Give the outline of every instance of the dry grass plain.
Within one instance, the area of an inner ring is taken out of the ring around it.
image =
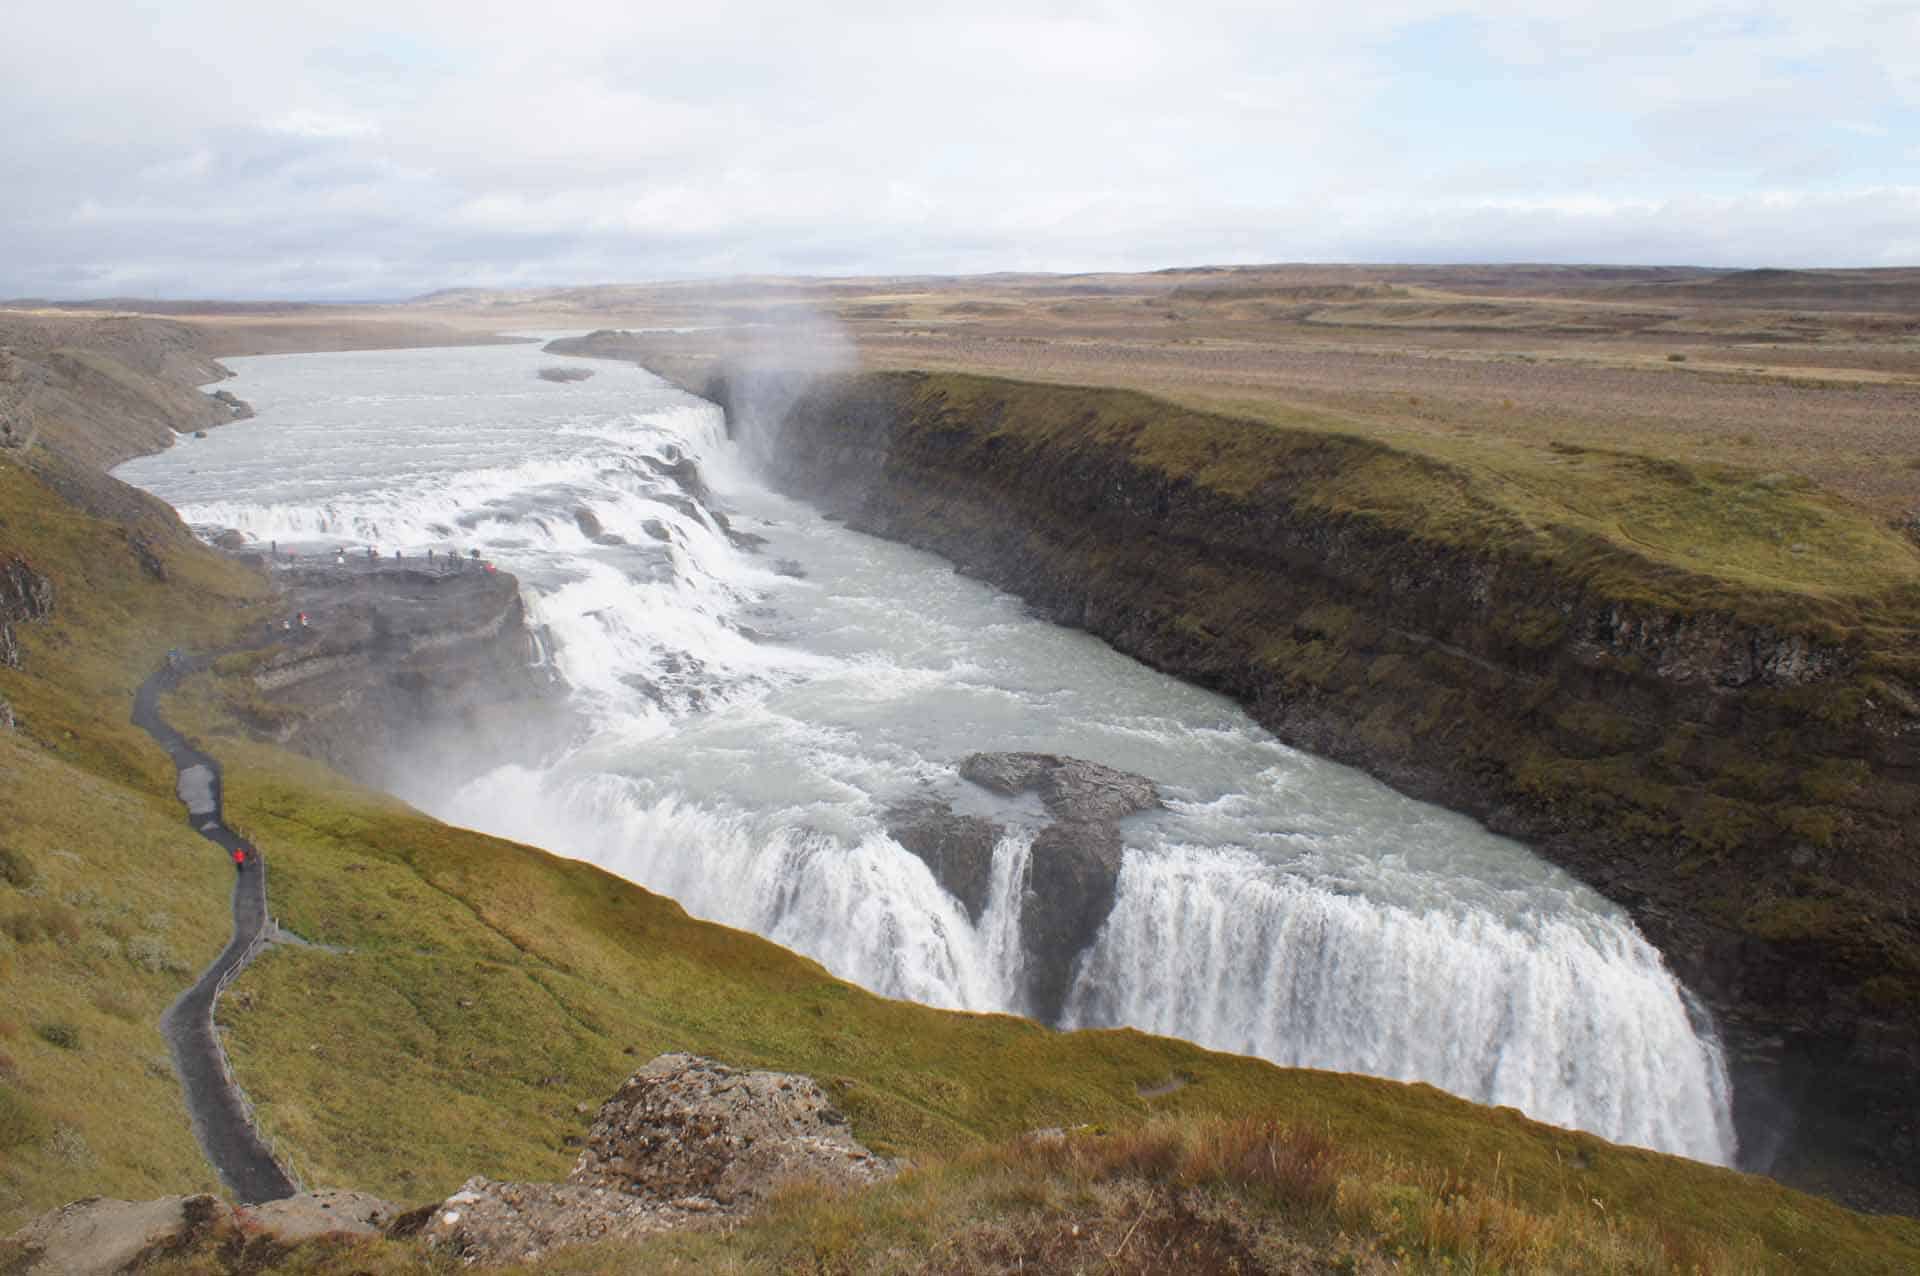
[[[1555,468],[1554,443],[1798,474],[1889,521],[1920,510],[1920,271],[1732,272],[1634,268],[1277,266],[1214,268],[1127,275],[737,281],[494,292],[460,289],[392,307],[223,307],[216,304],[147,308],[203,329],[212,355],[465,343],[504,333],[587,327],[698,328],[658,335],[662,348],[698,357],[770,344],[764,334],[805,316],[827,316],[841,325],[863,366],[973,371],[1031,380],[1128,386],[1200,407],[1261,416],[1307,413],[1327,424],[1453,458],[1478,450],[1495,463]]]
[[[213,354],[471,341],[488,333],[579,327],[699,328],[656,336],[663,348],[697,356],[768,345],[767,329],[812,314],[837,320],[865,367],[972,371],[1039,381],[1128,386],[1200,407],[1262,416],[1305,413],[1338,427],[1454,458],[1477,449],[1490,461],[1555,468],[1554,443],[1801,475],[1887,520],[1920,511],[1920,271],[1734,272],[1614,268],[1281,266],[1204,269],[1137,275],[791,280],[441,294],[402,306],[174,315],[208,329]]]

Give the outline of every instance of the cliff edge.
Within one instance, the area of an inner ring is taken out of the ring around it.
[[[1525,841],[1628,908],[1685,982],[1709,1002],[1729,1049],[1745,1164],[1868,1207],[1920,1210],[1920,886],[1913,869],[1920,815],[1920,684],[1914,654],[1920,591],[1834,601],[1692,577],[1559,527],[1530,534],[1475,503],[1467,477],[1366,440],[1214,417],[1130,392],[1028,384],[953,374],[890,373],[823,379],[792,394],[777,417],[755,411],[724,373],[704,387],[775,483],[864,530],[928,549],[1154,667],[1229,694],[1284,740],[1356,766]],[[1748,476],[1656,475],[1650,482],[1746,484],[1752,502],[1794,517],[1808,498]],[[1464,508],[1451,524],[1395,516],[1408,492]]]

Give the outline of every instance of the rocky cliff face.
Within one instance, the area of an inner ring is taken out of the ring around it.
[[[281,646],[250,672],[256,698],[241,710],[256,730],[373,786],[409,789],[458,782],[504,761],[537,756],[571,729],[558,676],[544,666],[542,641],[527,626],[516,578],[472,565],[458,571],[410,570],[352,562],[345,566],[309,567],[275,574],[285,591],[287,615],[308,614],[307,640]]]
[[[14,625],[46,619],[53,611],[55,596],[54,584],[19,557],[0,554],[0,668],[20,669],[23,659]],[[13,730],[16,724],[12,706],[4,697],[0,697],[0,730]]]
[[[1473,549],[1421,539],[1365,515],[1331,515],[1310,499],[1315,485],[1349,481],[1378,447],[1325,435],[1293,440],[1273,471],[1247,490],[1197,481],[1134,449],[1141,421],[1168,408],[1142,396],[918,374],[879,374],[819,382],[774,420],[729,410],[732,428],[777,484],[868,531],[930,549],[1153,666],[1230,694],[1284,740],[1366,768],[1407,792],[1473,814],[1537,848],[1628,908],[1686,982],[1709,1001],[1731,1049],[1743,1146],[1752,1166],[1868,1207],[1920,1208],[1920,893],[1914,868],[1920,809],[1920,697],[1899,670],[1876,662],[1847,633],[1659,602],[1686,592],[1683,581],[1640,595],[1595,583],[1662,569],[1635,562],[1585,576],[1487,541]],[[1195,416],[1194,448],[1248,426]],[[706,392],[734,409],[724,376]]]
[[[22,659],[13,625],[43,620],[53,612],[55,596],[53,582],[36,572],[25,560],[0,554],[0,667],[19,669]]]

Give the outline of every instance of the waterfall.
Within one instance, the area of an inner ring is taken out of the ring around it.
[[[1489,912],[1416,911],[1333,891],[1278,873],[1245,855],[1171,847],[1159,855],[1129,855],[1106,928],[1083,959],[1064,1017],[1074,1026],[1125,1024],[1287,1064],[1425,1082],[1483,1103],[1514,1106],[1543,1121],[1586,1129],[1612,1139],[1727,1164],[1734,1153],[1725,1071],[1714,1044],[1699,1034],[1677,984],[1650,945],[1626,921],[1601,917],[1500,918]]]
[[[1618,910],[1519,846],[1350,771],[1285,748],[1228,703],[1129,662],[1086,636],[1052,627],[935,558],[854,534],[768,492],[739,471],[719,411],[635,371],[601,364],[593,381],[557,386],[532,375],[553,358],[527,346],[234,360],[254,421],[124,467],[123,475],[174,502],[188,520],[330,555],[334,545],[479,550],[521,579],[529,616],[591,730],[561,757],[491,772],[452,790],[401,794],[452,821],[582,857],[680,902],[694,914],[760,933],[875,991],[948,1008],[1026,1010],[1021,915],[1035,828],[1034,811],[1000,806],[988,902],[977,921],[884,828],[889,803],[915,794],[984,802],[954,778],[955,759],[979,748],[1070,753],[1151,776],[1169,797],[1168,810],[1129,821],[1115,909],[1079,963],[1064,1014],[1069,1025],[1127,1025],[1297,1065],[1415,1080],[1613,1138],[1725,1164],[1734,1152],[1724,1068],[1712,1038],[1657,954]],[[700,481],[721,490],[735,514],[729,530]]]

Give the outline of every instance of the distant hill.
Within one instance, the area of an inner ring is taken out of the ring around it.
[[[1846,270],[1804,270],[1765,268],[1729,272],[1709,277],[1630,285],[1617,290],[1614,295],[1641,298],[1685,299],[1719,305],[1810,310],[1909,311],[1920,306],[1920,267]]]

